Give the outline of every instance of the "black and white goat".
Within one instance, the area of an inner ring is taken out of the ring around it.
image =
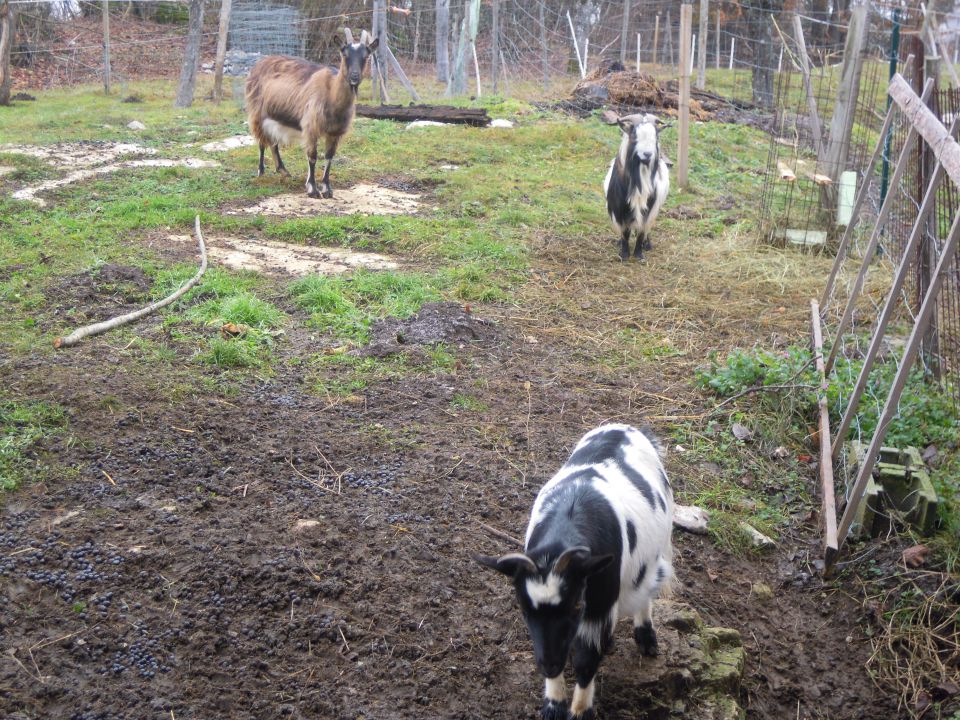
[[[669,171],[667,163],[660,153],[658,119],[649,114],[635,114],[619,118],[618,123],[623,133],[619,150],[611,165],[604,181],[604,193],[611,220],[621,236],[620,247],[620,258],[625,261],[629,258],[631,233],[635,230],[637,234],[634,256],[639,260],[643,260],[643,251],[652,249],[649,234],[669,191]]]
[[[477,556],[479,562],[511,577],[531,638],[538,670],[546,677],[543,720],[586,720],[593,717],[594,678],[603,656],[612,646],[614,625],[620,617],[633,617],[635,641],[643,655],[657,655],[657,639],[652,624],[652,602],[672,574],[672,492],[654,440],[629,425],[611,424],[596,428],[580,440],[566,464],[538,493],[528,526],[524,552],[495,557]],[[576,686],[569,709],[562,673],[572,646]]]

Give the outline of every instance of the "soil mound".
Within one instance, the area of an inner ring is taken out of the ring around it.
[[[389,318],[379,321],[372,329],[372,338],[370,343],[356,352],[362,356],[382,357],[401,352],[412,346],[424,346],[445,343],[488,341],[497,336],[496,328],[491,321],[478,318],[457,303],[426,303],[417,314],[405,319]]]

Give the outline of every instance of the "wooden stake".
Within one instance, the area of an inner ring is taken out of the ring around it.
[[[728,69],[732,71],[734,66],[735,48],[735,44],[736,38],[731,36],[731,43],[729,61],[729,65]]]
[[[696,88],[703,91],[705,87],[706,51],[708,46],[707,39],[708,41],[707,33],[709,14],[709,0],[700,0],[700,6],[699,31],[698,35],[699,39],[698,50],[697,75]]]
[[[630,10],[631,0],[623,0],[622,20],[621,29],[621,36],[620,61],[622,65],[626,66],[627,50],[628,46],[629,30]]]
[[[677,173],[678,183],[683,188],[687,187],[689,139],[689,108],[690,86],[690,63],[692,24],[692,4],[685,3],[681,5],[680,28],[680,67],[678,108],[679,112]]]
[[[571,33],[573,44],[575,51],[581,78],[581,79],[585,78],[586,73],[583,60],[581,56],[573,23],[569,10],[566,13]]]
[[[720,8],[718,8],[716,14],[715,48],[715,69],[720,70],[721,56],[720,25]]]
[[[658,13],[655,18],[655,22],[652,57],[652,63],[657,64],[659,60],[658,55],[658,47],[660,24],[660,16]]]
[[[388,62],[399,80],[415,102],[420,102],[420,98],[414,87],[406,74],[403,70],[389,46],[383,46],[384,53]]]
[[[229,25],[232,9],[232,0],[221,0],[221,7],[219,19],[218,39],[215,60],[214,84],[213,95],[214,102],[219,103],[222,99],[223,93],[222,84]]]
[[[103,69],[103,81],[105,94],[109,95],[111,92],[111,68],[110,45],[110,34],[109,7],[108,0],[102,0],[101,7],[102,11],[103,33],[104,66]]]
[[[494,94],[499,93],[500,55],[500,27],[499,12],[500,0],[492,0],[492,21],[493,25],[492,30],[492,85]]]
[[[818,373],[820,377],[820,389],[818,395],[820,451],[820,471],[822,502],[822,518],[824,530],[824,556],[825,570],[833,566],[838,550],[836,510],[833,465],[830,436],[829,413],[827,398],[828,385],[824,369],[823,348],[819,307],[816,300],[810,300],[814,352]]]
[[[810,116],[817,157],[822,157],[822,132],[821,125],[811,81],[809,61],[802,25],[799,15],[794,15],[793,21],[794,23],[795,41],[797,45]]]

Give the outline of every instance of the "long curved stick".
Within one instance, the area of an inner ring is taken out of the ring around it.
[[[86,337],[96,335],[133,322],[154,312],[176,301],[196,285],[200,280],[207,268],[207,255],[205,243],[201,231],[199,214],[195,221],[195,229],[201,256],[201,262],[198,272],[185,284],[172,294],[165,298],[141,309],[108,320],[78,328],[66,337],[54,339],[54,347],[58,349],[73,346]]]

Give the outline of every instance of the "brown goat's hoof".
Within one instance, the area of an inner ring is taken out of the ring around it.
[[[319,199],[321,196],[319,192],[315,190],[314,190],[307,193],[308,197],[315,199]]]
[[[285,168],[279,168],[277,171],[278,174],[284,177],[290,177],[290,175],[289,171]]]
[[[332,199],[333,197],[333,191],[328,189],[321,194],[321,197],[325,199]]]

